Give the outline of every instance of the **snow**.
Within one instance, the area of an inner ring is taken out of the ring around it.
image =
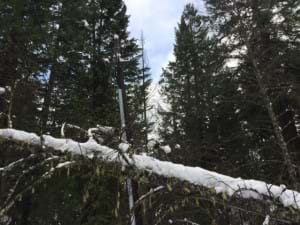
[[[0,167],[0,172],[3,174],[1,175],[5,175],[6,172],[11,170],[15,167],[19,165],[25,161],[26,160],[25,158],[22,158],[18,160],[13,162],[8,165],[4,167]],[[32,154],[26,159],[28,159],[34,158],[34,154]]]
[[[267,214],[263,223],[263,225],[270,225],[270,216],[271,215]],[[277,207],[275,205],[271,205],[270,208],[270,212],[273,213],[276,209]]]
[[[166,146],[160,146],[160,150],[161,149],[167,154],[171,153],[172,150],[171,149],[169,145],[164,145]]]
[[[235,68],[239,66],[240,60],[233,58],[231,58],[227,60],[225,64],[225,67],[230,68]]]
[[[4,94],[5,92],[5,88],[1,87],[0,88],[0,95]]]
[[[165,189],[165,188],[166,187],[161,185],[153,189],[152,187],[150,190],[150,191],[143,195],[139,197],[139,200],[138,198],[137,202],[141,202],[141,201],[149,196],[153,195],[153,194],[162,190]]]
[[[295,123],[295,125],[298,135],[300,135],[300,117],[296,112],[294,117]]]
[[[105,126],[97,125],[97,129],[102,133],[108,135],[113,135],[115,131],[115,128],[107,126]]]
[[[128,152],[128,150],[130,147],[131,146],[127,143],[120,143],[118,147],[119,149],[120,150],[124,153]]]
[[[57,59],[58,64],[59,63],[63,63],[67,61],[66,60],[63,56],[59,56]]]
[[[85,27],[89,28],[89,24],[87,20],[86,19],[82,20],[82,21]]]
[[[152,139],[153,140],[149,140],[147,144],[147,148],[150,150],[153,150],[154,148],[158,143],[158,142]]]
[[[60,168],[67,167],[75,163],[71,161],[67,161],[63,163],[59,163],[56,167],[57,169]]]
[[[275,14],[272,19],[271,21],[275,24],[281,24],[285,19],[282,15],[278,14]]]
[[[110,59],[106,57],[104,57],[103,60],[104,62],[109,63],[110,63]]]
[[[88,131],[88,135],[91,139],[93,137],[93,133],[98,131],[98,129],[96,128],[89,128]]]
[[[162,96],[161,91],[161,86],[158,84],[151,84],[149,87],[148,104],[150,109],[147,112],[147,116],[149,123],[154,123],[153,128],[148,136],[150,141],[151,140],[159,140],[159,128],[161,127],[163,120],[159,112],[166,112],[170,111],[170,105],[166,103],[166,99]]]
[[[191,167],[166,161],[162,161],[145,155],[138,155],[134,154],[131,156],[125,153],[126,158],[128,158],[130,165],[141,171],[147,171],[166,178],[175,178],[182,181],[185,181],[198,186],[202,186],[213,190],[217,193],[222,193],[231,196],[235,196],[247,199],[249,198],[261,200],[265,199],[266,197],[281,202],[284,207],[293,207],[296,209],[300,209],[300,193],[292,190],[286,189],[284,185],[279,186],[252,179],[248,180],[240,178],[235,178],[221,174],[198,167]],[[122,166],[128,166],[127,162],[121,157],[120,158],[117,150],[98,144],[92,139],[84,143],[80,143],[67,139],[59,139],[46,135],[40,137],[35,134],[12,129],[0,129],[0,138],[13,140],[40,146],[44,146],[48,149],[52,149],[58,151],[72,153],[70,154],[82,155],[88,158],[96,158],[105,162],[112,162],[120,164]]]
[[[263,223],[263,225],[269,225],[270,221],[270,217],[271,216],[267,215]]]
[[[64,131],[66,123],[62,123],[64,124],[62,125],[60,133],[61,133],[61,137],[65,137],[65,132]]]
[[[178,143],[177,145],[176,143],[175,148],[177,150],[181,149],[181,147]]]

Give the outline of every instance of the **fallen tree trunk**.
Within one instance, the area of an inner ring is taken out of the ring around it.
[[[104,162],[111,163],[116,163],[122,166],[130,166],[137,170],[149,172],[167,178],[175,178],[179,180],[188,182],[194,185],[214,189],[218,193],[222,193],[231,196],[237,196],[240,198],[261,200],[266,198],[271,200],[278,201],[285,207],[292,207],[296,209],[300,209],[300,193],[296,191],[287,189],[283,184],[279,186],[256,180],[247,180],[239,178],[235,178],[221,174],[198,167],[191,167],[160,160],[144,155],[131,155],[124,153],[121,156],[119,151],[103,145],[99,144],[91,138],[86,143],[81,143],[68,139],[59,139],[46,135],[39,136],[35,134],[12,129],[0,129],[0,139],[9,140],[30,144],[30,145],[43,147],[46,149],[52,149],[64,153],[70,153],[76,155],[81,155],[88,158],[96,158]]]

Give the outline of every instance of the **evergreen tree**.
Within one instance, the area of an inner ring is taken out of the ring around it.
[[[282,13],[274,12],[280,8],[278,4],[273,1],[269,9],[265,8],[269,5],[263,1],[208,1],[211,17],[203,21],[190,4],[184,10],[179,27],[176,31],[176,42],[174,51],[175,61],[170,63],[163,73],[162,82],[171,110],[162,114],[164,118],[164,125],[161,131],[162,136],[165,141],[172,144],[175,150],[169,157],[174,160],[190,165],[201,166],[236,176],[253,177],[274,182],[286,183],[291,182],[297,186],[295,169],[291,168],[291,154],[287,152],[284,145],[288,143],[289,152],[294,148],[298,138],[296,130],[297,107],[295,97],[297,78],[295,71],[299,69],[288,56],[297,52],[297,41],[289,41],[295,40],[296,14],[288,7],[295,6],[295,2],[286,5],[280,10],[285,12],[289,25],[280,26],[277,22]],[[231,216],[226,209],[213,206],[210,211],[214,214],[214,224],[219,220],[226,220],[230,225]],[[197,25],[195,17],[202,22],[202,39],[200,33],[196,31]],[[242,221],[257,221],[256,218],[245,217]],[[185,148],[177,151],[175,147],[176,143]],[[237,65],[232,68],[233,60],[237,60]],[[208,25],[209,20],[213,22],[214,26]],[[218,215],[218,211],[222,212],[222,216]]]
[[[39,15],[45,15],[45,10],[41,10],[38,16],[36,12],[37,8],[42,8],[47,7],[47,2],[41,3],[36,3],[32,4],[31,1],[2,1],[0,4],[0,15],[1,19],[0,30],[0,49],[1,55],[0,62],[1,66],[0,73],[0,85],[7,88],[6,100],[2,103],[4,108],[1,107],[2,115],[0,119],[2,127],[13,127],[37,131],[38,127],[38,122],[36,118],[38,105],[39,105],[37,96],[39,92],[41,74],[45,72],[45,68],[43,62],[45,58],[43,46],[44,46],[43,34],[45,34],[45,30],[40,28],[39,19]]]
[[[60,136],[60,130],[63,123],[75,124],[85,129],[94,127],[98,124],[119,127],[119,112],[117,98],[116,66],[114,60],[114,36],[119,36],[121,50],[118,56],[120,60],[120,68],[128,86],[127,90],[129,115],[129,125],[134,128],[133,143],[144,146],[146,139],[139,139],[144,133],[144,123],[142,119],[143,97],[142,92],[146,95],[146,85],[143,81],[142,71],[140,67],[141,51],[135,39],[130,38],[127,29],[129,17],[126,13],[126,7],[122,0],[94,0],[86,2],[81,1],[51,0],[40,2],[28,0],[24,1],[5,1],[0,3],[0,54],[0,87],[8,86],[5,95],[1,96],[1,127],[11,127],[40,133],[49,133],[55,136]],[[21,211],[23,216],[15,217],[15,223],[42,223],[41,216],[45,224],[54,222],[58,219],[63,223],[75,223],[81,220],[81,224],[92,224],[96,221],[106,223],[113,223],[118,220],[117,215],[121,210],[120,220],[124,220],[127,213],[127,198],[122,196],[122,200],[113,198],[123,191],[120,179],[121,175],[101,177],[101,181],[99,176],[94,177],[95,169],[92,165],[81,165],[82,172],[76,171],[70,179],[64,181],[64,174],[54,174],[52,178],[54,182],[45,184],[51,194],[47,195],[40,194],[36,199],[31,193],[27,193],[21,203],[17,205],[11,213],[16,214]],[[102,190],[94,196],[83,202],[79,199],[72,201],[67,195],[76,196],[86,195],[96,190]],[[53,207],[45,213],[34,207],[42,202],[48,202]],[[63,215],[63,207],[71,208],[74,203],[73,218]],[[61,191],[54,199],[53,195],[57,189],[55,180],[60,185],[67,185],[66,189]],[[6,186],[10,183],[1,181],[0,197],[5,196]],[[16,153],[13,157],[7,157],[0,163],[5,165],[19,157]],[[122,201],[121,207],[114,211],[118,201]],[[28,157],[29,152],[24,152],[22,157]],[[78,180],[86,184],[79,187]],[[24,186],[28,185],[27,180],[22,180]]]
[[[176,32],[176,42],[174,50],[175,58],[175,62],[171,62],[164,72],[162,78],[165,94],[171,107],[171,111],[163,114],[165,124],[161,130],[162,135],[167,143],[171,142],[174,147],[177,144],[184,147],[184,153],[179,151],[172,155],[181,162],[191,165],[201,165],[213,169],[221,170],[226,169],[230,170],[242,164],[245,160],[238,159],[241,154],[248,154],[241,150],[246,148],[242,144],[246,138],[241,126],[238,116],[235,112],[237,108],[236,104],[231,100],[238,95],[238,85],[234,79],[234,75],[225,66],[226,63],[224,55],[226,48],[218,43],[209,26],[208,19],[199,15],[196,9],[191,5],[187,5],[183,13],[180,23]]]
[[[241,88],[245,97],[255,103],[244,107],[246,111],[251,109],[259,113],[256,118],[252,117],[247,122],[252,134],[256,138],[255,142],[257,146],[254,148],[253,153],[262,158],[261,163],[268,161],[283,161],[283,163],[263,166],[263,168],[267,174],[273,174],[275,169],[279,169],[277,177],[271,176],[270,179],[278,180],[281,182],[289,182],[298,187],[297,176],[297,172],[292,165],[298,157],[292,154],[296,146],[299,146],[298,135],[296,131],[295,120],[299,106],[296,102],[294,97],[297,92],[297,73],[299,66],[289,57],[299,51],[299,44],[297,40],[297,27],[299,23],[299,17],[296,9],[297,1],[232,1],[207,1],[210,13],[215,20],[219,22],[218,31],[220,36],[229,40],[230,47],[232,52],[239,52],[240,64],[238,68]],[[250,116],[251,111],[247,111],[247,115]]]
[[[138,65],[138,70],[136,76],[134,77],[135,81],[131,83],[128,82],[129,90],[128,94],[129,106],[131,106],[130,111],[132,115],[131,116],[133,119],[131,128],[136,132],[133,132],[133,137],[135,147],[146,149],[148,141],[148,134],[151,129],[151,123],[149,123],[147,115],[147,111],[149,110],[148,101],[148,93],[149,87],[151,83],[150,75],[150,69],[147,65],[147,59],[145,47],[145,41],[143,35],[141,35],[139,54],[137,57],[139,66]]]

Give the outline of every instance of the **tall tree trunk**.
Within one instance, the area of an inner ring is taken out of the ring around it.
[[[12,113],[14,101],[15,94],[18,83],[20,80],[17,79],[16,81],[15,79],[11,87],[9,98],[8,104],[7,121],[7,127],[9,128],[13,128]]]
[[[97,65],[96,54],[97,47],[96,44],[96,22],[95,15],[93,15],[92,34],[92,44],[93,48],[92,53],[92,82],[93,80],[92,87],[92,111],[95,112],[97,103],[97,96],[98,80],[96,66]],[[95,8],[95,1],[93,1],[93,5]],[[95,9],[94,10],[94,14],[96,14]]]
[[[55,65],[52,65],[50,73],[48,82],[44,96],[44,101],[42,110],[41,123],[41,133],[44,133],[47,129],[47,125],[49,118],[51,104],[52,100],[52,96],[57,73]]]
[[[268,96],[267,89],[264,83],[263,78],[263,74],[260,69],[258,65],[259,65],[253,53],[250,45],[248,45],[248,50],[250,54],[250,59],[255,70],[255,74],[257,83],[266,108],[273,127],[274,133],[281,151],[282,157],[283,155],[283,160],[288,172],[289,177],[293,184],[292,184],[295,189],[298,190],[300,186],[299,187],[299,182],[297,179],[297,172],[295,168],[289,152],[288,146],[286,142],[282,133],[282,128],[281,128],[278,120],[273,108],[271,98]]]
[[[147,102],[146,89],[145,66],[145,60],[144,43],[144,38],[142,33],[141,37],[142,55],[142,86],[143,104],[143,117],[145,125],[145,132],[144,136],[146,149],[147,151],[148,137],[148,131],[147,114]]]

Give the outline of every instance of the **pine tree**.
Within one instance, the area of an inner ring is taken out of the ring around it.
[[[144,36],[142,34],[141,37],[139,51],[139,55],[137,55],[138,70],[135,77],[132,83],[128,82],[129,89],[128,94],[129,106],[131,106],[130,110],[132,119],[133,119],[132,124],[132,129],[136,131],[133,134],[133,140],[135,141],[134,145],[138,148],[142,148],[146,149],[148,141],[148,134],[151,129],[151,125],[148,120],[147,115],[147,111],[149,110],[148,101],[148,95],[149,87],[151,83],[150,75],[150,69],[147,65],[147,62]]]
[[[129,125],[138,127],[133,137],[133,143],[145,146],[145,140],[140,138],[144,133],[144,123],[141,119],[143,104],[141,93],[146,90],[147,85],[142,82],[141,70],[139,66],[141,55],[141,51],[135,39],[130,38],[127,29],[129,18],[126,14],[126,7],[122,0],[106,1],[95,0],[86,2],[61,0],[57,1],[48,0],[41,2],[27,0],[25,1],[5,1],[0,3],[0,16],[3,22],[0,23],[0,49],[1,53],[0,64],[0,87],[10,86],[11,92],[6,91],[4,98],[0,100],[1,110],[5,116],[0,118],[2,128],[10,126],[20,129],[33,131],[37,133],[49,133],[55,136],[60,136],[60,130],[63,123],[69,123],[85,128],[94,127],[98,124],[119,127],[119,114],[117,102],[117,85],[114,60],[114,36],[117,35],[120,39],[121,50],[119,55],[121,67],[128,88],[126,93],[128,97]],[[68,188],[61,193],[53,202],[53,207],[48,214],[41,213],[45,223],[52,223],[54,214],[66,223],[82,219],[84,223],[91,224],[97,221],[110,221],[117,216],[112,213],[116,204],[114,197],[123,188],[111,189],[110,185],[121,186],[119,178],[109,178],[105,176],[103,182],[99,182],[99,177],[92,179],[91,174],[95,172],[92,165],[81,165],[82,172],[76,172],[76,176],[88,183],[89,187],[85,186],[78,189],[76,178],[72,177],[65,181],[61,181],[65,175],[55,174],[52,179],[60,184],[64,183]],[[85,218],[75,218],[64,217],[59,212],[63,212],[59,200],[69,207],[73,203],[65,196],[70,195],[79,196],[87,188],[94,190],[98,188],[102,191],[86,202],[76,199],[73,213],[77,214],[81,209]],[[54,195],[39,195],[41,199],[33,197],[29,192],[24,198],[24,202],[11,213],[24,212],[27,216],[15,219],[28,223],[40,220],[39,216],[32,211],[30,207],[25,207],[28,201],[38,204],[42,201],[50,201]],[[50,182],[46,184],[50,192],[56,190],[55,183]],[[108,195],[112,196],[108,204],[100,200]],[[102,208],[103,212],[95,219],[93,214]],[[127,199],[122,200],[121,208],[124,202],[127,207]],[[10,162],[5,160],[0,162],[5,165]],[[89,173],[89,178],[85,178],[85,172]],[[120,220],[127,212],[119,216]],[[25,151],[24,158],[29,153]]]
[[[235,166],[232,162],[233,153],[239,149],[241,141],[244,137],[242,133],[238,138],[234,137],[237,133],[242,132],[235,110],[235,104],[227,101],[237,94],[237,86],[231,73],[224,68],[225,61],[224,54],[225,48],[217,43],[217,38],[213,35],[208,34],[211,32],[207,18],[200,16],[195,8],[191,5],[187,5],[181,19],[178,30],[176,32],[176,41],[174,52],[176,60],[170,63],[164,71],[162,78],[164,89],[164,94],[168,97],[168,101],[171,107],[171,111],[164,113],[164,125],[161,132],[163,137],[167,143],[171,142],[174,147],[177,144],[184,146],[188,154],[180,154],[180,152],[176,152],[176,156],[182,162],[192,165],[199,165],[206,166],[213,169],[221,169],[229,165]],[[231,133],[227,132],[229,128],[234,128],[235,132]]]
[[[241,83],[246,82],[242,86],[246,93],[245,98],[251,99],[258,105],[250,107],[261,113],[261,117],[257,118],[249,125],[258,130],[260,135],[256,135],[258,146],[255,154],[266,158],[264,160],[275,160],[271,157],[277,152],[281,153],[274,159],[283,161],[280,167],[287,170],[287,176],[282,171],[277,173],[280,177],[275,178],[280,180],[287,178],[289,179],[283,182],[292,182],[297,188],[297,171],[291,166],[295,159],[292,155],[293,143],[296,144],[298,137],[296,130],[294,116],[299,108],[291,98],[296,92],[295,84],[298,67],[292,60],[286,61],[292,55],[299,51],[299,47],[295,38],[297,33],[295,30],[299,21],[295,8],[298,1],[234,1],[207,1],[211,13],[215,20],[219,21],[219,32],[220,36],[225,37],[229,40],[232,40],[231,51],[240,51],[240,58],[241,62],[240,66],[237,70],[243,71],[240,76]],[[261,123],[257,125],[258,120],[265,121],[265,126]],[[270,167],[275,170],[278,166]],[[275,153],[272,149],[278,149]]]
[[[45,31],[39,25],[39,18],[35,10],[42,5],[47,5],[47,3],[38,3],[32,4],[28,1],[4,1],[0,3],[0,15],[1,19],[0,32],[1,42],[0,46],[1,56],[0,60],[1,68],[0,85],[4,87],[7,86],[8,91],[3,109],[3,114],[1,118],[4,127],[14,127],[36,131],[38,128],[38,122],[35,116],[37,114],[38,100],[37,96],[40,84],[40,75],[45,72],[45,68],[43,64],[44,57],[43,52],[43,46],[44,42],[41,36]],[[45,11],[41,10],[39,15],[44,15]],[[38,31],[41,35],[37,35]]]

